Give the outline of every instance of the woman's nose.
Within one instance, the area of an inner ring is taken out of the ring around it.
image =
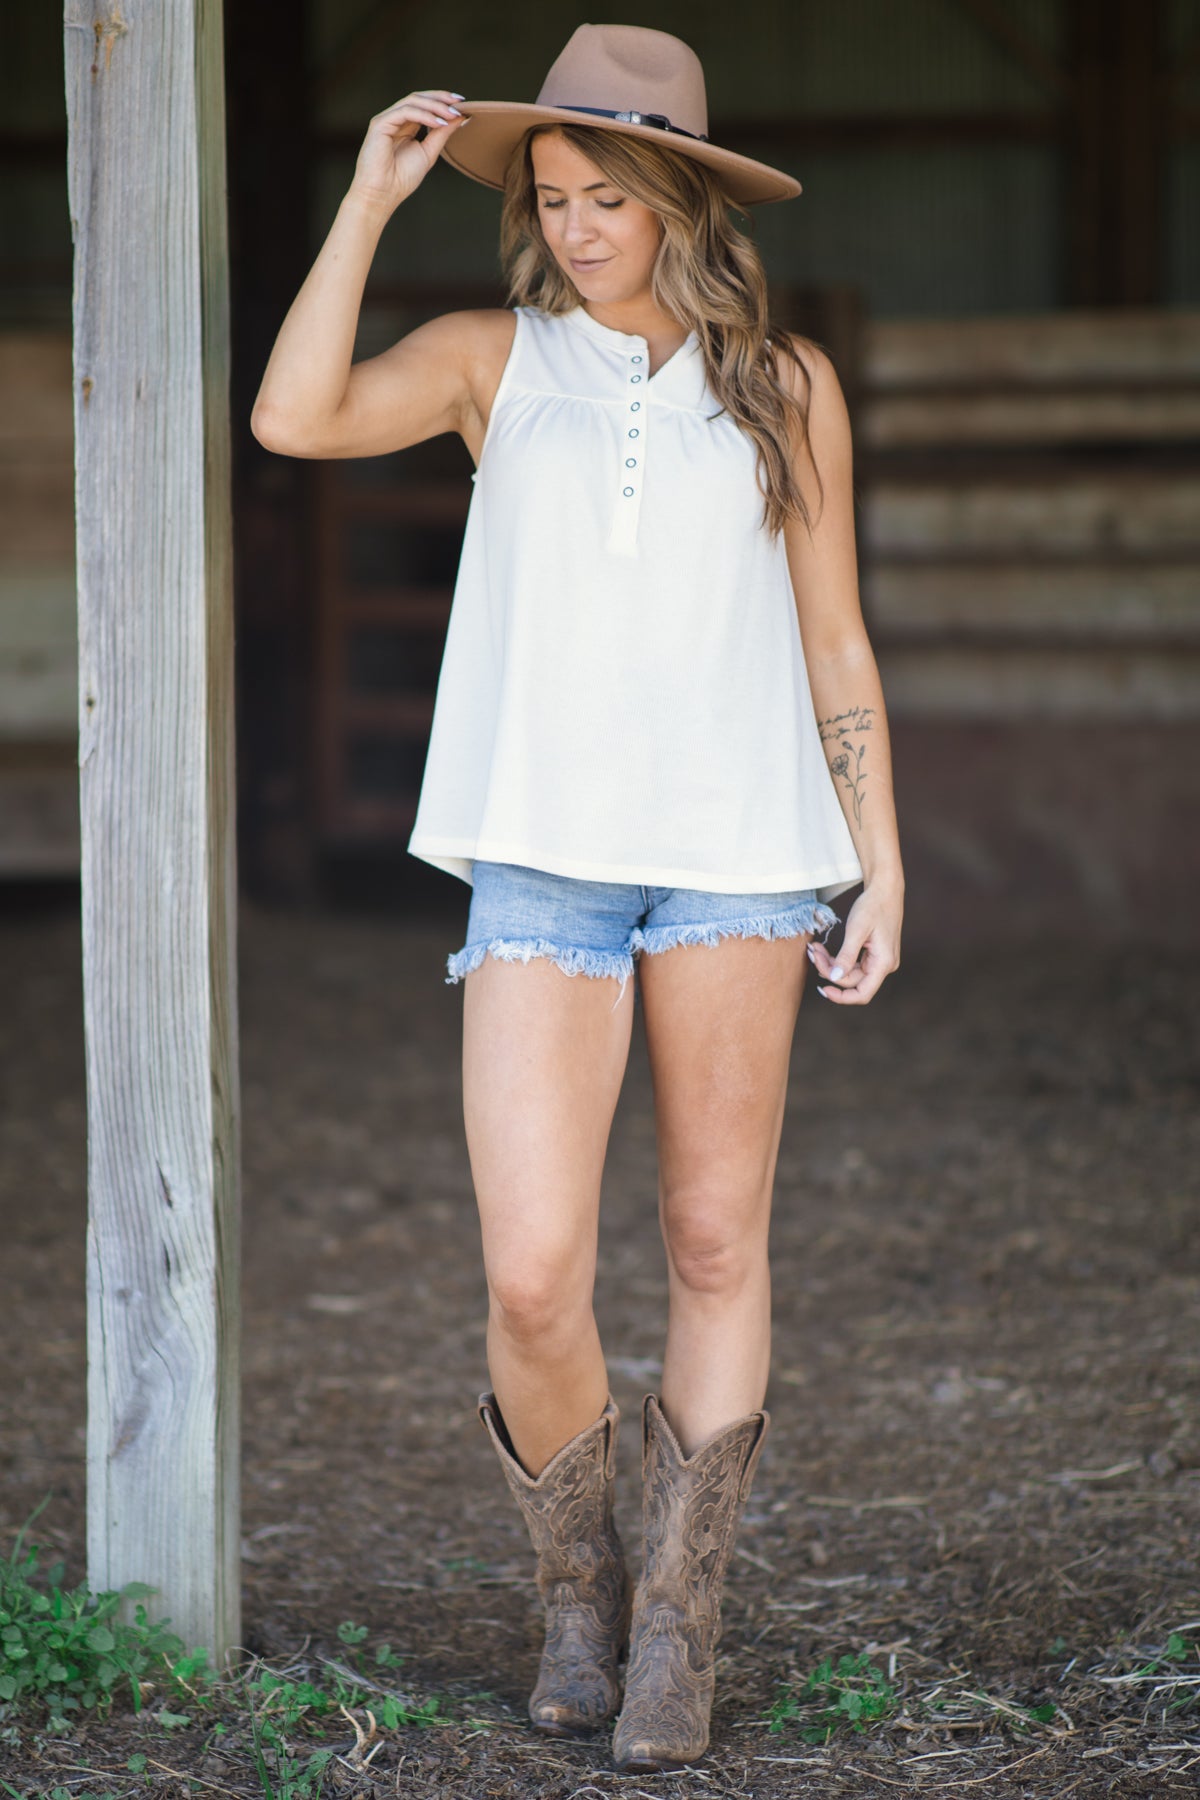
[[[564,225],[564,240],[571,245],[581,244],[591,240],[595,234],[595,223],[583,212],[568,206],[566,219]]]

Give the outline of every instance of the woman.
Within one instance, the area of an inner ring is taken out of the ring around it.
[[[473,884],[466,945],[449,959],[449,980],[464,979],[464,1115],[489,1288],[489,1391],[479,1409],[533,1541],[548,1628],[530,1717],[552,1735],[592,1730],[618,1712],[613,1755],[623,1771],[681,1768],[707,1749],[722,1583],[765,1436],[769,1340],[768,1223],[792,1038],[808,960],[837,1006],[865,1005],[897,963],[903,892],[881,686],[857,601],[848,416],[834,370],[817,346],[767,326],[763,267],[728,208],[798,194],[792,178],[709,143],[700,62],[676,37],[639,27],[580,26],[530,106],[417,91],[373,118],[332,230],[279,333],[252,418],[259,441],[286,455],[373,456],[457,430],[478,464],[411,852]],[[643,1566],[635,1591],[612,1516],[617,1418],[592,1310],[601,1170],[640,990],[653,1080],[670,1304],[661,1391],[643,1402]],[[363,284],[384,223],[443,156],[462,172],[505,191],[502,243],[516,306],[437,317],[379,356],[350,365]],[[836,962],[817,937],[837,922],[828,900],[862,881]]]

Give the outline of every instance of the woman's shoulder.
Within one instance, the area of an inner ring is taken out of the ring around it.
[[[820,467],[850,469],[853,460],[852,433],[848,405],[833,362],[827,352],[813,341],[796,332],[774,332],[775,339],[785,340],[791,354],[776,355],[776,368],[779,379],[802,409],[804,420],[803,434],[808,455],[815,457]]]
[[[454,345],[454,355],[465,375],[469,404],[461,430],[472,456],[478,462],[491,413],[505,369],[512,354],[522,308],[475,308],[440,315],[433,323]]]
[[[516,311],[510,308],[474,308],[441,314],[424,329],[436,332],[465,376],[473,410],[482,420],[486,419],[503,370],[511,352],[517,327]]]
[[[807,432],[811,440],[821,439],[830,448],[845,448],[849,445],[850,429],[848,405],[833,362],[827,352],[813,341],[796,332],[774,332],[774,338],[783,341],[785,353],[776,357],[776,369],[780,380],[804,409],[807,420]]]
[[[773,329],[770,342],[784,353],[776,357],[777,370],[780,377],[801,400],[820,386],[838,385],[836,373],[828,354],[816,343],[798,332]]]
[[[466,309],[441,314],[431,323],[440,333],[455,340],[461,349],[469,355],[478,354],[487,355],[498,350],[507,351],[513,341],[519,309],[494,307]]]

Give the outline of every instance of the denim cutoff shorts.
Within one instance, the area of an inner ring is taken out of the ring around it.
[[[446,982],[453,983],[480,966],[487,954],[506,962],[548,958],[566,974],[620,978],[619,1002],[639,951],[652,954],[682,945],[714,945],[724,936],[784,938],[807,934],[824,936],[839,920],[832,908],[816,899],[815,890],[727,894],[687,888],[615,883],[569,877],[521,865],[476,860],[473,865],[473,884],[465,947],[448,957]]]

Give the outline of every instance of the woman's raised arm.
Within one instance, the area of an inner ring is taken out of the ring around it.
[[[371,120],[351,183],[316,260],[282,324],[265,371],[251,416],[253,434],[268,449],[294,457],[331,458],[382,454],[460,427],[469,396],[473,314],[451,314],[424,324],[382,355],[352,365],[353,348],[366,279],[386,221],[428,174],[452,132],[467,122],[452,104],[459,96],[442,89],[412,93]]]

